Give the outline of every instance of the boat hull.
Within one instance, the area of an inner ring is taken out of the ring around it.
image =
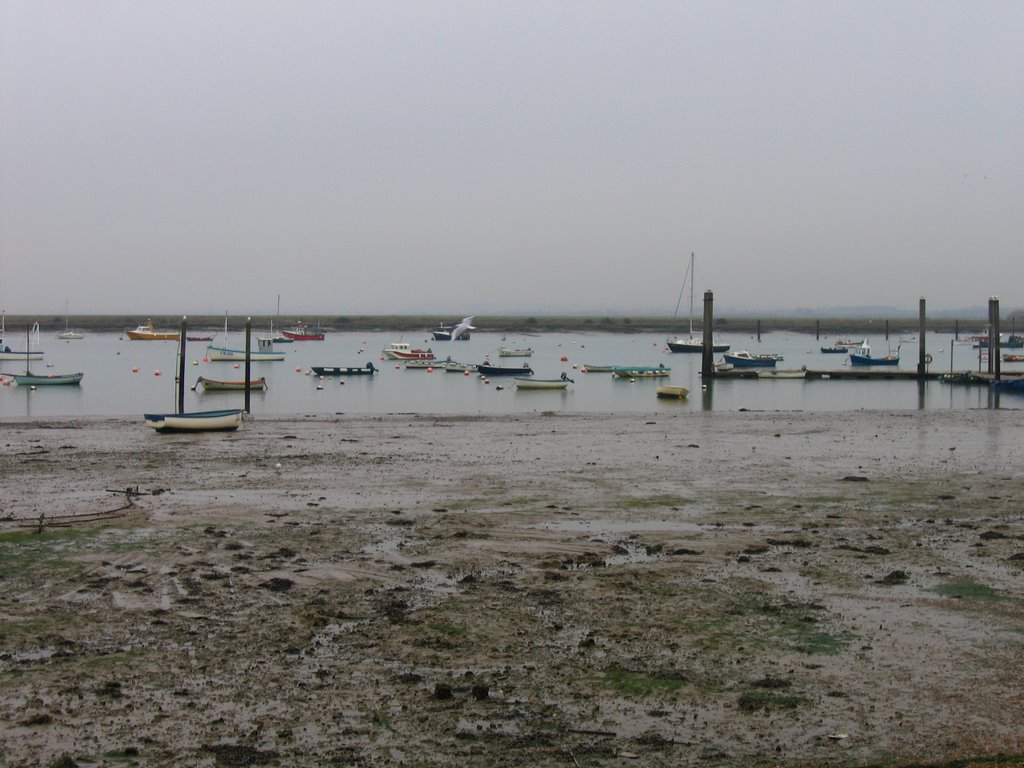
[[[244,391],[247,383],[243,380],[233,380],[229,381],[208,379],[200,376],[193,388],[194,390],[202,385],[204,391]],[[249,388],[252,390],[265,390],[268,386],[265,377],[249,381]]]
[[[343,376],[372,375],[378,370],[372,363],[368,363],[363,367],[353,366],[311,366],[312,372],[319,376]]]
[[[239,409],[170,414],[144,414],[145,423],[158,432],[231,431],[238,429],[243,419],[243,411]]]
[[[292,341],[323,341],[326,336],[322,333],[314,333],[291,331],[281,331],[281,333],[284,337]]]
[[[13,377],[17,385],[24,386],[75,386],[79,385],[84,375],[80,371],[79,373],[63,374],[15,374]]]
[[[43,357],[43,352],[39,351],[32,351],[27,353],[24,351],[13,351],[5,350],[0,352],[0,361],[12,361],[41,360]]]
[[[532,376],[534,372],[529,366],[525,365],[517,367],[513,366],[496,366],[482,363],[477,365],[477,372],[482,376]]]
[[[685,399],[688,395],[689,391],[686,387],[674,385],[662,385],[657,387],[656,392],[656,397],[664,399]]]
[[[568,386],[569,381],[560,379],[535,379],[516,376],[514,380],[517,389],[526,391],[557,390],[565,390]]]
[[[675,353],[701,354],[703,351],[703,340],[694,338],[692,339],[684,339],[668,340],[666,342],[670,352]],[[712,343],[712,349],[714,353],[722,353],[727,352],[730,348],[730,344]]]
[[[901,358],[894,356],[889,356],[882,358],[878,358],[854,353],[850,353],[849,357],[851,365],[858,366],[897,366]]]
[[[532,357],[532,349],[526,348],[513,349],[511,348],[499,348],[499,357]]]
[[[653,367],[636,367],[620,366],[613,369],[612,373],[613,377],[625,379],[648,378],[662,378],[669,377],[671,373],[671,369],[663,366]]]
[[[725,363],[733,365],[736,368],[774,368],[778,361],[775,357],[734,355],[727,354],[723,355]]]
[[[240,362],[246,360],[246,351],[221,347],[207,346],[207,358],[211,361],[225,361]],[[285,352],[268,352],[250,351],[249,356],[250,361],[258,362],[281,361],[285,359]]]

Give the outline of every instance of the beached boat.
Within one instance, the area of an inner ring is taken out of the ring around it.
[[[514,377],[515,385],[518,390],[563,390],[567,389],[569,383],[575,383],[564,372],[559,379],[537,379],[519,376]]]
[[[199,377],[191,390],[196,391],[198,387],[202,386],[203,391],[244,391],[246,387],[246,380],[219,380]],[[265,377],[249,380],[249,386],[250,390],[266,390],[268,386]]]
[[[260,362],[281,361],[285,359],[286,353],[274,349],[273,344],[269,339],[256,338],[257,346],[255,350],[249,349],[249,359],[253,362]],[[208,345],[206,356],[210,361],[220,361],[243,362],[246,358],[246,350],[221,346]]]
[[[851,365],[858,366],[896,366],[900,363],[899,346],[896,355],[891,353],[881,357],[873,356],[869,345],[863,344],[855,349],[851,349],[849,358]]]
[[[648,367],[642,366],[618,366],[613,368],[612,375],[616,378],[626,379],[649,378],[662,378],[670,376],[671,372],[671,368],[665,367],[662,363],[657,366]]]
[[[197,412],[162,414],[144,414],[145,423],[159,432],[227,431],[236,430],[241,424],[243,420],[243,409],[226,409]]]
[[[364,366],[311,366],[311,370],[315,375],[322,376],[344,376],[373,375],[378,370],[371,361]]]
[[[280,332],[284,337],[293,341],[323,341],[326,335],[320,331],[319,326],[315,329],[310,329],[301,322],[289,329],[285,329]]]
[[[701,354],[703,350],[703,337],[695,335],[693,327],[694,293],[694,274],[695,258],[692,252],[691,258],[680,292],[673,318],[673,323],[675,321],[684,292],[688,282],[690,287],[689,334],[687,338],[679,337],[666,339],[667,345],[671,353],[682,353]],[[712,342],[713,352],[725,352],[729,350],[730,344],[716,343]]]
[[[526,363],[519,367],[513,366],[498,366],[485,362],[477,365],[477,371],[482,377],[499,376],[532,376],[534,372]]]
[[[515,348],[499,347],[499,357],[531,357],[533,350],[530,348]]]
[[[156,331],[150,318],[146,323],[138,326],[133,330],[126,330],[125,334],[131,340],[171,340],[176,341],[179,337],[179,333],[170,331]]]
[[[388,359],[411,360],[419,359],[426,360],[434,360],[435,357],[431,349],[427,349],[413,348],[409,343],[401,342],[392,342],[383,349],[382,354],[384,358]]]
[[[723,355],[724,362],[738,368],[776,367],[777,362],[783,359],[781,355],[773,354],[754,354],[746,350],[744,350],[734,353],[727,353]]]
[[[688,396],[689,390],[685,387],[677,385],[659,385],[656,390],[656,397],[664,399],[684,399]]]

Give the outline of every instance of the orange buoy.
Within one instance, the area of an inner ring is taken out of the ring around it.
[[[133,367],[131,370],[132,373],[139,373],[139,368],[137,367]]]
[[[160,370],[156,370],[155,372],[154,370],[154,375],[156,376],[160,376],[161,374]]]

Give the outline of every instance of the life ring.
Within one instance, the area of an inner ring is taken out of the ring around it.
[[[933,357],[930,353],[926,353],[924,357],[924,362],[927,364],[931,364],[933,361]]]

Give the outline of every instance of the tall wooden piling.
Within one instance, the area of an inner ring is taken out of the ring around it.
[[[761,320],[759,319],[756,324],[756,331],[757,341],[761,343]]]
[[[247,414],[250,413],[251,381],[251,316],[246,318],[245,333],[245,364],[244,373],[245,377],[244,398],[244,409]]]
[[[707,290],[704,294],[702,352],[701,377],[713,378],[714,373],[714,361],[713,338],[713,291]]]
[[[922,296],[919,301],[919,327],[918,331],[919,343],[919,357],[917,370],[920,381],[924,380],[927,369],[926,354],[926,299]]]
[[[820,341],[820,320],[816,320],[816,341]]]
[[[187,322],[187,316],[183,316],[180,326],[179,345],[179,364],[177,388],[177,413],[184,413],[184,399],[186,360]]]

